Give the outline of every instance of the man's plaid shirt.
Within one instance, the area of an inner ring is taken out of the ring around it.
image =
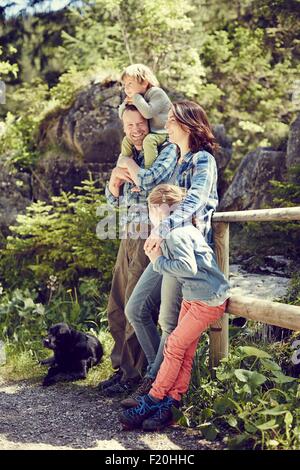
[[[110,191],[107,183],[105,193],[108,204],[120,210],[120,227],[130,224],[150,224],[148,214],[147,198],[151,190],[158,185],[169,181],[173,173],[176,166],[178,157],[176,145],[169,143],[163,145],[159,152],[159,154],[152,166],[148,169],[144,169],[144,158],[143,151],[139,152],[135,151],[133,158],[140,167],[138,174],[138,186],[141,192],[130,192],[135,185],[127,182],[121,187],[121,193],[119,197],[114,197]]]

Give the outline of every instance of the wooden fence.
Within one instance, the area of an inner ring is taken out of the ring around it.
[[[210,367],[216,367],[221,359],[228,356],[229,339],[228,330],[228,314],[232,314],[254,320],[264,323],[294,330],[300,330],[300,307],[281,303],[264,300],[250,296],[232,295],[228,303],[227,312],[222,319],[214,324],[210,329]],[[227,278],[229,277],[229,223],[235,222],[282,221],[291,221],[300,220],[300,207],[293,207],[291,208],[283,208],[239,211],[215,213],[213,217],[213,230],[214,234],[215,250],[219,266]]]

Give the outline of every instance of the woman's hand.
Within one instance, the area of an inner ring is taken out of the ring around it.
[[[158,257],[162,256],[162,254],[163,254],[161,249],[159,245],[151,250],[145,250],[146,255],[147,255],[152,263],[154,263]]]
[[[144,248],[145,252],[150,251],[157,247],[158,248],[159,248],[161,244],[163,239],[153,232],[151,232],[144,245]]]

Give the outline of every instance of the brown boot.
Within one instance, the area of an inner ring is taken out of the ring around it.
[[[129,397],[121,401],[121,406],[125,408],[130,408],[134,407],[138,405],[138,397],[141,396],[148,394],[151,388],[154,381],[154,379],[150,377],[144,377],[140,385],[133,394]]]

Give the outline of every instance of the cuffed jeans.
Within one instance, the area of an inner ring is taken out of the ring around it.
[[[163,355],[164,345],[167,338],[177,325],[178,317],[182,298],[181,287],[176,278],[168,275],[162,275],[154,271],[152,263],[150,263],[138,281],[126,305],[125,314],[129,322],[133,327],[139,342],[146,356],[148,362],[148,366],[146,375],[150,377],[155,378],[163,360]],[[155,313],[160,303],[160,308],[158,322],[161,329],[161,336],[159,333],[156,324]]]

